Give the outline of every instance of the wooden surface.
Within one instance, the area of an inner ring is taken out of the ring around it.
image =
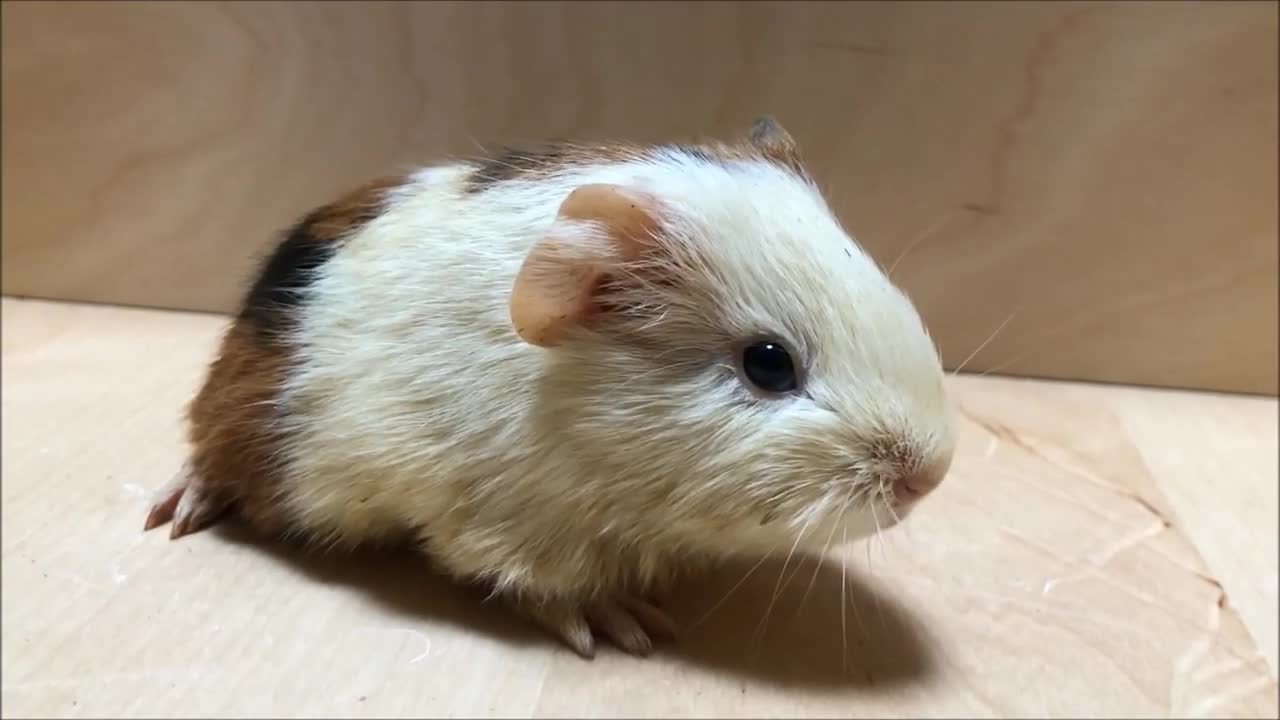
[[[800,141],[844,222],[917,299],[951,366],[957,366],[1008,320],[968,368],[1034,375],[1277,393],[1277,12],[1275,3],[449,3],[5,2],[3,29],[3,279],[4,293],[227,311],[275,234],[308,209],[377,174],[498,143],[566,137],[660,140],[739,134],[760,111],[776,113]]]
[[[740,578],[743,570],[687,583],[676,591],[675,615],[685,626],[683,642],[642,661],[607,648],[590,664],[512,618],[434,577],[413,557],[313,558],[266,546],[233,530],[210,531],[171,543],[163,532],[141,534],[148,492],[168,479],[183,460],[178,415],[201,375],[223,321],[210,316],[8,300],[3,303],[3,632],[0,701],[5,717],[387,716],[1010,717],[1277,717],[1277,400],[1022,380],[962,377],[950,384],[964,413],[959,454],[950,479],[906,524],[821,566],[804,563],[754,641],[781,567],[765,564],[700,625],[695,624]],[[842,663],[840,560],[848,563],[846,660]]]

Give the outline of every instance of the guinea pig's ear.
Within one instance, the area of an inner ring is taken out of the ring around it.
[[[621,263],[640,259],[653,244],[658,224],[659,205],[656,197],[637,190],[604,183],[578,187],[564,200],[548,233],[537,241],[529,251],[515,279],[509,305],[510,316],[517,334],[530,344],[549,348],[559,344],[568,330],[603,311],[598,299],[602,284],[607,278],[609,269]]]
[[[772,116],[764,115],[755,120],[750,130],[749,139],[750,145],[763,155],[781,164],[800,170],[802,169],[802,162],[798,145],[791,135]]]

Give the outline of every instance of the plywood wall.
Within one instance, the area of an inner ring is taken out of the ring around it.
[[[844,222],[916,299],[951,365],[959,365],[1006,323],[965,369],[1272,393],[1277,391],[1277,14],[1276,3],[764,3],[453,3],[5,2],[3,8],[3,292],[226,312],[273,235],[305,210],[371,175],[491,144],[556,136],[668,140],[739,133],[758,112],[773,112],[797,136]]]

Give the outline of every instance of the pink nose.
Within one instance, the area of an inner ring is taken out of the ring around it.
[[[945,469],[941,470],[937,468],[926,467],[917,471],[899,478],[893,483],[893,493],[896,504],[907,505],[914,503],[927,495],[940,485],[945,475]]]

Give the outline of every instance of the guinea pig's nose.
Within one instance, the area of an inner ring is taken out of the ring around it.
[[[896,503],[904,505],[914,503],[927,495],[940,485],[945,475],[946,469],[933,466],[925,466],[913,472],[901,476],[894,481],[892,488],[893,496]]]

